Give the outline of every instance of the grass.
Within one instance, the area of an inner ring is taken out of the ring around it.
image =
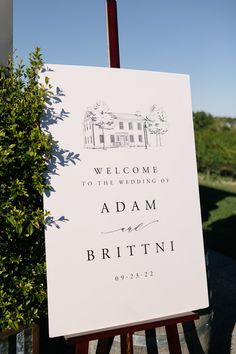
[[[206,247],[211,248],[226,255],[230,256],[236,259],[236,183],[225,179],[212,180],[204,179],[200,175],[199,182],[200,193],[204,238]]]

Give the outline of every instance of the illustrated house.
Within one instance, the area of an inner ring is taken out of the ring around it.
[[[118,148],[125,147],[123,148],[140,147],[148,147],[148,137],[144,119],[140,114],[128,114],[112,113],[113,123],[109,125],[102,124],[97,123],[95,119],[92,119],[90,114],[86,113],[84,120],[84,142],[85,148],[93,148],[97,149],[112,148]]]

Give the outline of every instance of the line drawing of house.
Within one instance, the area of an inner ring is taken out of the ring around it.
[[[128,148],[138,147],[147,148],[152,145],[151,142],[151,134],[157,134],[154,128],[158,125],[152,121],[147,117],[142,116],[140,112],[134,114],[126,113],[113,113],[104,102],[97,102],[92,108],[88,108],[85,114],[84,121],[84,147],[90,149]]]

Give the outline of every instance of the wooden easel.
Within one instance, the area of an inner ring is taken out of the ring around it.
[[[96,333],[74,337],[68,339],[68,344],[74,345],[75,349],[74,354],[89,354],[89,342],[98,339],[98,343],[97,347],[96,354],[109,354],[112,346],[113,342],[115,336],[119,335],[121,340],[120,339],[121,354],[133,354],[133,337],[134,332],[143,331],[143,330],[148,331],[156,328],[165,326],[166,330],[167,338],[168,345],[170,354],[182,354],[180,343],[177,326],[178,323],[190,322],[198,319],[200,317],[196,314],[192,314],[184,316],[179,317],[175,317],[165,320],[160,320],[155,322],[145,323],[139,325],[135,325],[123,328],[114,329]]]
[[[109,354],[113,343],[114,337],[119,335],[120,337],[121,354],[133,354],[133,334],[136,332],[145,330],[146,332],[151,331],[156,328],[165,326],[166,329],[167,339],[170,354],[181,354],[181,349],[177,327],[177,323],[181,323],[193,321],[199,318],[199,315],[194,314],[184,316],[171,318],[167,320],[162,320],[154,322],[140,324],[118,329],[105,331],[86,335],[79,336],[68,339],[68,343],[75,346],[75,354],[88,354],[89,348],[89,342],[93,340],[98,340],[96,354]],[[115,68],[120,68],[119,41],[118,32],[117,9],[116,0],[107,0],[107,19],[108,41],[110,67]]]

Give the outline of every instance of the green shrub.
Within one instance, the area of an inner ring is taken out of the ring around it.
[[[44,214],[42,204],[42,194],[47,185],[43,175],[46,169],[46,165],[51,156],[53,143],[51,138],[40,129],[40,120],[46,101],[50,95],[47,77],[44,85],[39,83],[38,74],[43,65],[42,57],[38,47],[30,56],[29,64],[27,67],[21,63],[15,64],[11,58],[7,68],[0,67],[0,329],[16,328],[20,326],[29,325],[46,313],[46,293],[44,227]]]

